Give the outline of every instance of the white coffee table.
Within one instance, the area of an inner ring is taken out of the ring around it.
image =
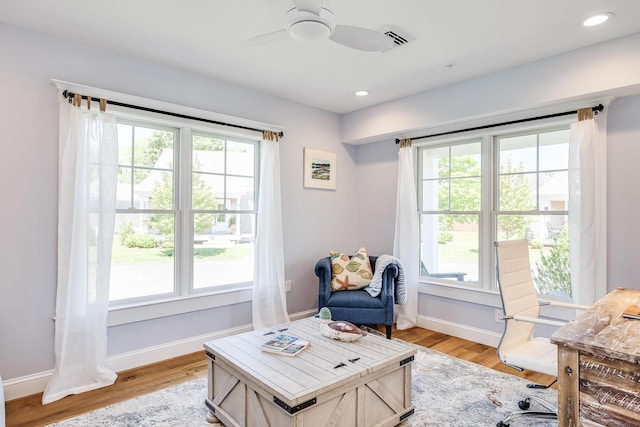
[[[210,421],[218,420],[226,426],[284,426],[307,427],[346,426],[350,427],[395,426],[414,412],[411,400],[411,366],[416,350],[414,346],[398,340],[390,340],[371,333],[355,342],[339,342],[320,335],[320,319],[312,317],[271,328],[253,331],[204,343],[209,363],[209,377],[208,396],[205,403],[211,412]],[[280,333],[297,336],[310,342],[311,346],[294,358],[265,352],[260,349],[261,344]]]

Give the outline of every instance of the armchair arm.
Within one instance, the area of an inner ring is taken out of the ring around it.
[[[330,257],[326,257],[317,261],[315,268],[315,273],[319,280],[319,304],[318,309],[324,307],[331,295],[331,264]]]
[[[399,272],[397,264],[388,264],[383,272],[382,277],[382,284],[380,296],[384,305],[387,303],[387,297],[393,301],[395,296],[395,278],[398,276]],[[375,261],[372,261],[372,268],[375,273]]]

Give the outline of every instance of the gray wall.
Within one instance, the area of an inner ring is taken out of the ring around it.
[[[468,94],[490,94],[509,75],[514,83],[547,71],[546,63],[519,67],[503,74],[462,83],[343,117],[230,84],[24,30],[0,23],[0,158],[4,161],[0,173],[0,336],[0,371],[5,381],[53,369],[53,316],[55,304],[56,268],[58,104],[56,90],[50,80],[54,78],[284,126],[286,136],[280,145],[286,276],[294,284],[287,298],[290,314],[316,308],[317,301],[316,280],[313,270],[314,262],[332,249],[351,251],[364,244],[372,254],[390,253],[393,242],[397,164],[397,150],[391,132],[452,122],[467,117],[474,119],[486,114],[545,104],[550,99],[535,96],[535,87],[520,96],[518,90],[500,92],[499,100],[484,108],[480,97],[470,110]],[[631,96],[614,101],[609,110],[609,285],[636,287],[639,265],[636,247],[639,235],[634,215],[638,204],[637,192],[640,131],[640,96]],[[115,355],[250,323],[250,304],[239,304],[109,328],[109,355]],[[447,323],[499,331],[490,307],[421,294],[420,314]],[[337,191],[303,189],[302,184],[303,147],[337,152]],[[602,74],[597,84],[579,82],[560,93],[569,98],[638,84],[633,78]],[[550,81],[545,94],[558,89],[558,81]],[[572,55],[558,59],[558,64],[573,62]],[[628,48],[629,41],[637,43],[637,39],[624,39],[620,45]],[[372,144],[355,146],[344,143],[366,141]],[[434,99],[447,100],[442,104],[427,102]],[[363,123],[378,123],[373,129]],[[583,51],[575,56],[588,57]]]
[[[283,126],[285,137],[280,144],[286,278],[292,280],[292,292],[287,294],[288,307],[291,313],[312,309],[317,305],[316,279],[313,270],[314,262],[332,249],[349,251],[356,249],[358,228],[343,220],[350,215],[345,207],[353,206],[358,194],[353,184],[357,179],[356,161],[349,148],[341,143],[340,116],[215,80],[31,32],[0,23],[0,157],[3,161],[0,170],[0,242],[0,370],[4,381],[53,369],[54,364],[53,341],[56,282],[56,263],[58,144],[58,97],[51,78],[78,83]],[[247,303],[112,327],[109,331],[109,354],[114,355],[251,323],[251,306]],[[303,147],[309,147],[337,152],[337,191],[303,189]]]

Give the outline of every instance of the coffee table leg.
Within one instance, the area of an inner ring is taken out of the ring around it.
[[[217,423],[221,422],[219,420],[212,411],[209,411],[207,416],[206,418],[207,422],[212,423]]]

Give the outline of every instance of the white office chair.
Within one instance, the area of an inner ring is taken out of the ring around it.
[[[584,310],[589,307],[559,303],[539,303],[537,293],[531,273],[527,239],[495,242],[497,261],[496,268],[503,308],[505,324],[504,332],[498,347],[498,356],[503,363],[519,371],[526,369],[557,377],[557,347],[546,338],[534,336],[536,325],[541,324],[561,327],[563,323],[539,318],[539,305],[550,305]],[[557,408],[536,396],[529,396],[517,403],[522,411],[514,412],[498,423],[496,427],[507,427],[516,418],[527,417],[557,419]],[[545,411],[528,411],[531,401],[538,402]],[[527,384],[531,388],[549,388],[553,383],[548,386],[536,384]]]

